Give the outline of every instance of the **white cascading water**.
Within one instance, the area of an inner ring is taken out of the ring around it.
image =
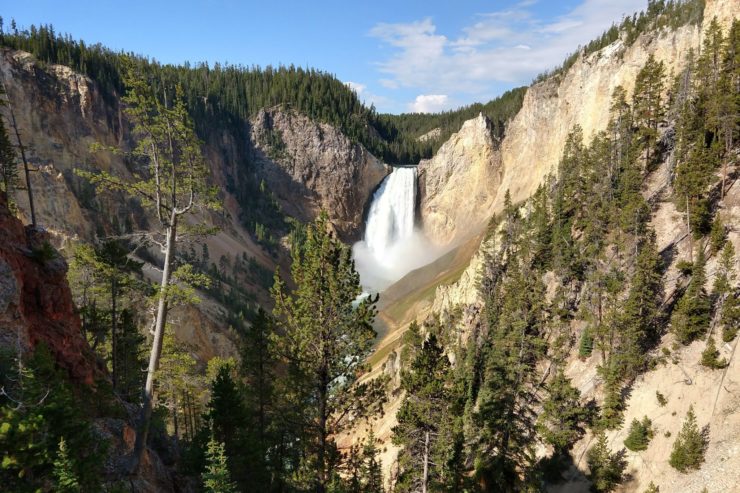
[[[368,214],[364,239],[354,245],[353,250],[356,266],[365,289],[371,292],[381,291],[410,271],[428,263],[438,256],[437,250],[428,243],[421,232],[415,228],[416,183],[416,167],[411,167],[396,168],[385,179],[374,194]]]
[[[374,194],[368,216],[364,238],[365,243],[369,251],[382,263],[391,261],[386,256],[395,244],[411,237],[414,230],[416,190],[416,168],[397,168],[386,178]]]

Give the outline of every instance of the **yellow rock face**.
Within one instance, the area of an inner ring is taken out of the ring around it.
[[[432,242],[441,245],[448,245],[457,243],[482,227],[487,221],[499,189],[501,178],[500,156],[492,139],[488,120],[483,115],[464,123],[459,132],[452,135],[432,159],[422,161],[419,165],[418,172],[421,201],[420,209],[423,231]]]

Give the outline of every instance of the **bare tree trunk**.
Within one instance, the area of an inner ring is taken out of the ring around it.
[[[26,158],[25,151],[15,117],[11,101],[10,101],[4,81],[3,82],[3,89],[6,95],[6,102],[11,119],[11,124],[14,130],[23,162],[28,195],[31,218],[31,223],[34,229],[36,226],[36,220],[34,203],[28,163]]]
[[[143,404],[139,421],[133,455],[132,473],[137,470],[146,446],[152,413],[153,399],[153,391],[155,376],[159,363],[166,323],[166,319],[168,308],[167,291],[171,274],[171,265],[175,252],[175,242],[177,226],[177,216],[174,210],[171,214],[169,227],[167,229],[165,256],[158,307],[155,322],[155,327],[146,381],[143,394]]]
[[[178,403],[176,395],[176,390],[173,394],[173,416],[174,434],[175,442],[177,443],[179,439],[178,415]]]
[[[111,279],[111,342],[112,364],[112,386],[114,391],[117,391],[117,386],[119,374],[118,375],[117,340],[117,299],[117,287],[116,274],[114,273]]]
[[[324,382],[328,380],[325,376],[325,372],[322,372],[321,383],[319,391],[319,438],[318,465],[319,469],[318,474],[317,493],[323,493],[326,491],[327,476],[326,458],[327,438],[327,414],[326,407],[328,396],[328,384]]]
[[[693,240],[690,223],[690,211],[689,198],[687,194],[686,199],[686,221],[687,233],[689,244],[689,261],[693,263]]]
[[[429,447],[430,435],[429,430],[425,431],[425,436],[423,462],[422,490],[422,493],[427,493],[428,484],[429,466],[429,454],[430,456]]]

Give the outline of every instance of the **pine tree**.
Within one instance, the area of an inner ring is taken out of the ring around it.
[[[167,333],[164,338],[158,373],[157,400],[159,406],[170,411],[166,417],[174,428],[174,437],[176,441],[186,434],[190,439],[195,435],[193,427],[189,421],[200,415],[200,408],[196,411],[193,407],[200,406],[200,399],[195,399],[195,406],[189,405],[188,400],[189,396],[200,396],[207,384],[200,372],[193,354],[193,348],[186,344],[179,342],[172,333]],[[216,359],[209,360],[209,367]]]
[[[712,223],[709,240],[710,248],[711,255],[717,254],[724,245],[727,233],[725,226],[721,218],[720,214],[717,214],[713,222]]]
[[[619,453],[612,453],[607,444],[607,440],[606,436],[603,432],[599,432],[596,437],[597,441],[595,445],[587,452],[587,463],[589,467],[589,478],[592,482],[592,490],[599,493],[613,491],[622,480],[622,475],[626,464]]]
[[[326,490],[331,475],[333,442],[331,438],[345,428],[351,418],[358,419],[378,412],[384,393],[385,380],[381,378],[357,384],[358,379],[365,371],[365,360],[370,353],[376,333],[372,326],[377,298],[368,297],[356,302],[362,291],[358,274],[355,270],[350,250],[329,232],[326,213],[321,213],[317,220],[307,228],[305,243],[293,246],[292,278],[297,288],[290,294],[278,274],[272,292],[275,303],[275,320],[278,334],[276,341],[279,353],[284,356],[288,369],[289,384],[287,399],[303,421],[299,426],[305,434],[302,442],[305,447],[303,469],[312,472],[311,487],[322,493]]]
[[[118,394],[128,402],[138,402],[144,382],[144,373],[140,370],[146,366],[145,353],[146,337],[140,332],[136,323],[134,310],[128,308],[122,310],[120,314],[119,334],[117,347],[118,351],[117,359],[118,373]]]
[[[237,493],[236,485],[231,480],[225,450],[224,444],[218,441],[212,436],[207,446],[206,459],[207,462],[206,469],[202,475],[203,486],[205,493]]]
[[[693,341],[707,330],[710,319],[711,302],[705,290],[704,285],[706,280],[705,271],[705,263],[703,250],[700,250],[696,263],[693,267],[691,279],[685,292],[677,304],[671,318],[672,328],[679,342],[686,345]]]
[[[674,468],[683,473],[686,473],[693,469],[699,469],[704,461],[704,454],[706,449],[707,443],[705,435],[698,427],[692,404],[690,407],[683,425],[673,445],[669,460],[669,464]]]
[[[248,465],[246,464],[245,456],[249,451],[244,434],[249,423],[246,412],[243,394],[232,376],[233,367],[228,363],[219,367],[217,374],[211,383],[211,397],[207,407],[206,418],[209,421],[213,437],[220,445],[229,465],[229,469],[234,472],[233,476],[236,482],[244,488],[253,478],[247,476]]]
[[[126,113],[134,125],[133,132],[138,141],[131,157],[145,163],[147,174],[135,175],[133,181],[104,172],[95,173],[77,170],[79,175],[89,180],[99,189],[120,192],[140,200],[157,219],[159,228],[150,234],[151,239],[161,246],[164,261],[154,324],[154,333],[135,445],[130,468],[137,469],[145,449],[151,420],[155,377],[159,362],[173,286],[173,271],[181,220],[200,209],[218,209],[216,190],[207,183],[209,170],[201,151],[201,143],[196,136],[192,119],[187,112],[181,87],[176,87],[174,102],[168,101],[166,88],[161,101],[153,84],[145,79],[129,60],[125,81],[127,92],[123,100],[126,106]]]
[[[647,449],[649,443],[653,436],[652,424],[650,419],[646,415],[641,422],[634,418],[628,431],[628,435],[624,441],[625,446],[630,450],[635,451],[642,451]]]
[[[379,457],[379,452],[377,448],[375,435],[371,429],[366,439],[362,450],[364,483],[362,493],[384,493],[382,471],[382,465]]]
[[[574,387],[561,369],[556,374],[548,386],[549,396],[543,403],[543,409],[538,420],[538,429],[543,438],[555,448],[556,454],[563,454],[584,434],[584,425],[588,420],[589,411],[580,401],[580,391]]]
[[[640,243],[635,268],[627,298],[621,308],[622,312],[620,319],[621,332],[616,355],[621,376],[631,378],[636,376],[637,372],[645,367],[647,363],[646,353],[650,346],[658,337],[658,319],[663,291],[662,276],[660,266],[660,258],[656,249],[654,233],[650,232]]]
[[[541,278],[530,271],[528,265],[517,257],[508,260],[505,278],[495,286],[486,303],[486,323],[489,334],[483,373],[474,420],[477,426],[476,471],[479,481],[491,490],[513,491],[527,487],[533,480],[529,473],[534,467],[535,419],[534,406],[539,402],[533,386],[537,380],[537,363],[543,355],[543,333],[546,327],[548,313]]]
[[[274,463],[278,456],[269,453],[269,448],[280,433],[277,422],[279,405],[275,396],[275,352],[270,340],[272,333],[272,321],[267,313],[260,308],[251,324],[246,330],[241,347],[241,369],[240,374],[244,380],[244,403],[248,419],[245,439],[247,440],[246,452],[250,464],[248,478],[258,484],[270,484],[271,471],[283,469],[279,463]]]
[[[594,340],[590,330],[587,327],[582,333],[579,344],[579,357],[584,360],[591,356],[593,349]]]
[[[650,168],[654,154],[654,148],[658,135],[657,129],[659,123],[664,117],[665,109],[662,100],[662,95],[664,87],[665,69],[663,62],[657,62],[651,53],[645,64],[636,77],[633,98],[634,121],[645,153],[645,170]]]
[[[599,425],[607,429],[615,429],[621,425],[622,419],[623,405],[621,391],[621,380],[619,376],[619,371],[614,364],[609,364],[601,369],[604,379],[604,400],[601,407],[601,413]]]
[[[740,299],[738,299],[734,285],[736,277],[735,268],[735,251],[732,243],[728,241],[725,244],[720,256],[718,268],[713,289],[714,294],[720,300],[720,304],[718,308],[720,311],[720,321],[723,327],[722,338],[723,342],[728,342],[734,339],[740,327]]]
[[[440,480],[442,464],[435,460],[439,442],[443,440],[440,434],[443,421],[448,418],[447,412],[450,402],[450,395],[447,385],[450,375],[450,364],[448,359],[434,334],[430,334],[427,340],[422,342],[421,347],[417,349],[408,370],[402,373],[401,386],[406,394],[397,415],[398,424],[393,428],[393,443],[403,447],[399,460],[401,470],[395,487],[400,491],[427,491]]]
[[[55,491],[62,493],[79,493],[81,490],[74,468],[74,464],[68,452],[66,441],[62,437],[59,442],[59,447],[56,459],[54,461],[53,475],[55,479]]]

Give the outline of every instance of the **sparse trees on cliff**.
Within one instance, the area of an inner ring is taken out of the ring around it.
[[[36,220],[34,200],[32,187],[30,179],[30,170],[25,152],[25,148],[22,141],[20,131],[15,116],[12,103],[8,98],[7,91],[4,80],[0,89],[0,106],[6,107],[9,115],[9,122],[14,131],[18,148],[23,162],[27,193],[28,197],[31,217],[31,223],[34,228],[36,227]],[[7,171],[3,170],[3,179]],[[8,170],[8,174],[12,173]]]
[[[153,90],[153,85],[142,77],[133,64],[129,64],[125,79],[127,94],[123,99],[126,113],[134,125],[134,132],[137,142],[132,157],[136,160],[131,180],[105,172],[77,171],[80,175],[88,179],[99,189],[122,192],[139,200],[156,218],[158,229],[147,233],[148,238],[160,245],[164,258],[158,300],[153,326],[153,338],[143,398],[143,402],[132,466],[136,468],[145,449],[151,417],[154,383],[161,353],[167,315],[171,299],[174,261],[178,241],[182,238],[185,225],[183,218],[200,210],[218,208],[215,189],[208,184],[208,167],[202,156],[201,143],[195,135],[192,119],[188,115],[179,86],[175,91],[174,101],[169,101],[166,93],[160,98]]]

